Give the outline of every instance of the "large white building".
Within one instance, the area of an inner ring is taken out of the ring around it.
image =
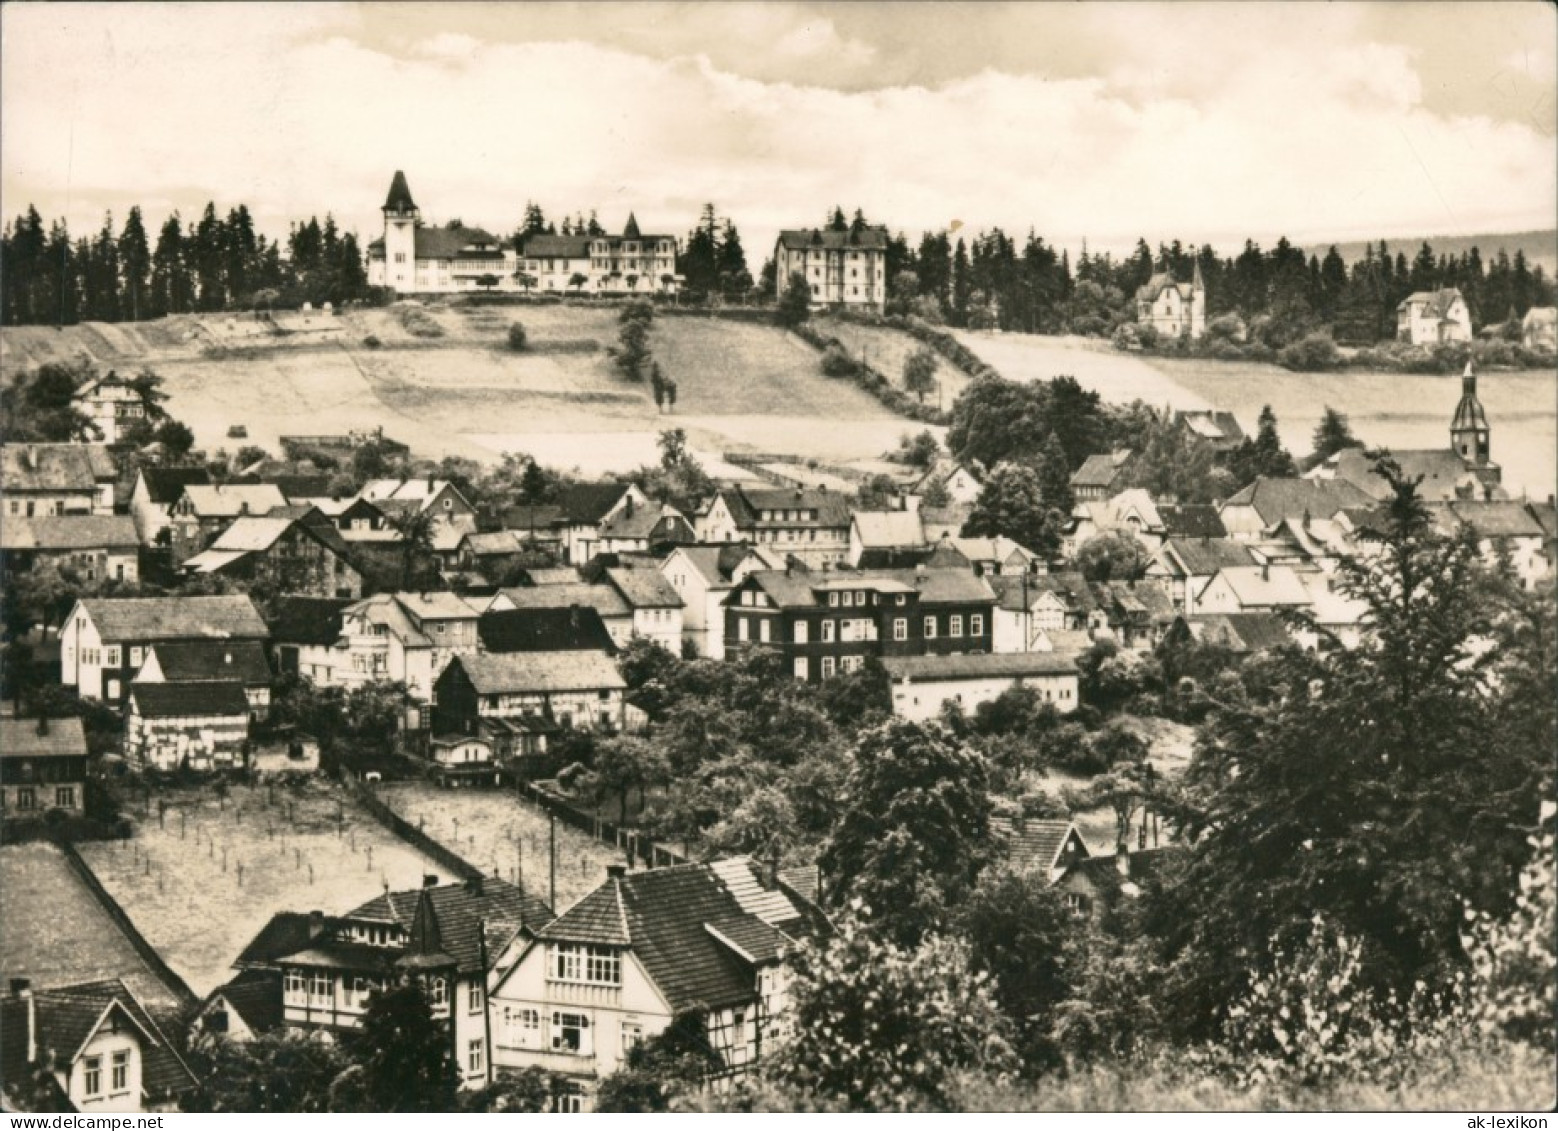
[[[642,234],[635,216],[630,213],[622,234],[531,235],[523,240],[519,253],[519,269],[531,282],[520,281],[524,289],[552,293],[566,292],[623,295],[659,293],[674,294],[682,279],[676,272],[677,239],[667,234]]]
[[[868,227],[858,230],[785,230],[780,232],[774,251],[777,284],[781,294],[792,276],[800,275],[809,287],[813,306],[882,309],[886,301],[886,249],[889,237],[886,227]]]
[[[1198,261],[1194,266],[1192,280],[1188,283],[1177,282],[1171,271],[1166,270],[1153,275],[1136,293],[1138,325],[1150,326],[1162,337],[1199,339],[1205,331],[1206,313],[1206,292]]]

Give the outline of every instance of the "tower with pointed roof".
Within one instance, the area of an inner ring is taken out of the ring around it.
[[[1491,460],[1490,430],[1486,415],[1478,397],[1476,386],[1477,379],[1472,361],[1468,360],[1462,379],[1463,392],[1452,419],[1450,430],[1452,449],[1466,462],[1475,466],[1487,465]]]
[[[415,232],[420,220],[420,212],[411,195],[404,171],[396,170],[382,210],[384,217],[384,245],[386,276],[386,284],[402,291],[411,289],[416,259]]]

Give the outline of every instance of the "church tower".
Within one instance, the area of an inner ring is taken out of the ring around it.
[[[1463,377],[1463,393],[1455,411],[1450,430],[1452,450],[1469,464],[1480,466],[1490,463],[1490,430],[1484,410],[1477,396],[1475,370],[1469,359]]]
[[[414,275],[416,259],[415,244],[415,231],[420,222],[420,213],[411,196],[406,178],[402,171],[396,170],[383,209],[384,219],[385,283],[399,293],[414,290]]]

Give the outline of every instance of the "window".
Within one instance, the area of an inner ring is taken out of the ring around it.
[[[581,982],[590,984],[616,986],[621,985],[620,957],[617,951],[611,947],[577,944],[556,946],[553,950],[553,980],[565,982]]]
[[[896,641],[905,641],[907,638],[907,618],[894,618],[893,625],[893,639]]]
[[[484,1065],[484,1048],[482,1039],[475,1039],[468,1042],[467,1061],[467,1072],[474,1073],[483,1071]]]
[[[429,999],[431,1007],[436,1010],[446,1008],[448,1004],[448,986],[446,981],[440,977],[432,981],[429,988]]]
[[[864,657],[860,656],[849,656],[841,658],[840,663],[841,670],[846,673],[853,672],[857,672],[863,669],[864,663]]]
[[[935,616],[926,616],[924,619],[924,637],[931,640],[937,636],[937,624]]]
[[[642,1023],[624,1021],[621,1025],[621,1049],[624,1054],[643,1043],[644,1035]]]
[[[306,996],[306,981],[304,975],[296,969],[289,969],[285,972],[284,983],[284,994],[285,1000],[291,1003],[301,1003]]]
[[[821,621],[821,639],[823,643],[832,643],[835,639],[835,621],[831,620]]]
[[[963,634],[963,619],[961,615],[952,615],[949,619],[949,635],[953,637],[961,637]]]
[[[809,633],[808,621],[796,621],[793,626],[793,642],[799,644],[804,644],[808,643]]]
[[[809,679],[809,660],[805,657],[797,657],[794,662],[794,674],[797,679],[805,680]]]
[[[836,661],[834,657],[828,656],[821,659],[821,676],[824,678],[832,677],[835,673]]]
[[[478,982],[468,985],[467,1003],[468,1013],[477,1014],[483,1010],[483,988]]]
[[[771,636],[771,621],[766,618],[759,621],[759,641],[765,643],[769,643]]]
[[[16,793],[16,805],[19,810],[32,810],[36,808],[36,799],[35,790],[30,787],[19,787]]]
[[[539,1010],[532,1008],[518,1008],[506,1006],[503,1011],[503,1028],[506,1043],[517,1047],[536,1048],[540,1046],[541,1016]]]
[[[314,974],[310,981],[310,997],[314,999],[333,1000],[333,982],[331,976],[324,974]]]
[[[753,593],[749,590],[744,590],[741,595],[741,604],[744,606],[751,606],[753,603]]]
[[[749,623],[748,618],[744,617],[736,617],[737,637],[738,641],[745,642],[749,640]]]
[[[830,592],[828,596],[828,603],[830,607],[837,607],[840,603],[839,598],[839,594],[836,592]]]
[[[105,655],[104,660],[105,666],[112,667],[116,667],[120,666],[121,656],[121,651],[120,646],[108,646],[105,650]]]
[[[847,591],[842,594],[842,605],[845,607],[853,607],[855,595],[852,591]]]
[[[102,1091],[101,1074],[101,1056],[85,1057],[84,1064],[84,1093],[89,1097],[101,1095]]]
[[[74,808],[76,804],[76,792],[74,786],[61,786],[56,788],[55,797],[55,806],[59,808]]]
[[[404,252],[396,252],[394,256],[394,262],[397,264],[404,264],[406,258]]]
[[[111,1091],[118,1093],[128,1091],[128,1085],[130,1054],[129,1050],[120,1050],[112,1053],[111,1064]]]
[[[130,666],[137,668],[141,666],[144,660],[144,649],[139,646],[132,646],[130,649]]]
[[[551,1048],[556,1051],[587,1056],[591,1051],[589,1036],[589,1020],[586,1015],[561,1011],[552,1013]]]
[[[982,615],[978,614],[972,614],[969,620],[969,636],[982,636],[984,633],[984,619]]]

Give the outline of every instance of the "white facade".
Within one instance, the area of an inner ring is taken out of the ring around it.
[[[1016,686],[1032,687],[1042,701],[1052,704],[1059,713],[1068,714],[1076,710],[1079,699],[1078,674],[1073,672],[1010,677],[968,677],[903,680],[895,678],[892,683],[893,714],[910,721],[921,722],[937,719],[947,702],[957,703],[965,713],[972,714],[979,705],[992,701]]]
[[[835,306],[882,310],[886,301],[886,229],[868,228],[858,232],[810,230],[782,231],[775,245],[774,258],[777,285],[782,295],[792,276],[800,276],[807,283],[813,306]]]

